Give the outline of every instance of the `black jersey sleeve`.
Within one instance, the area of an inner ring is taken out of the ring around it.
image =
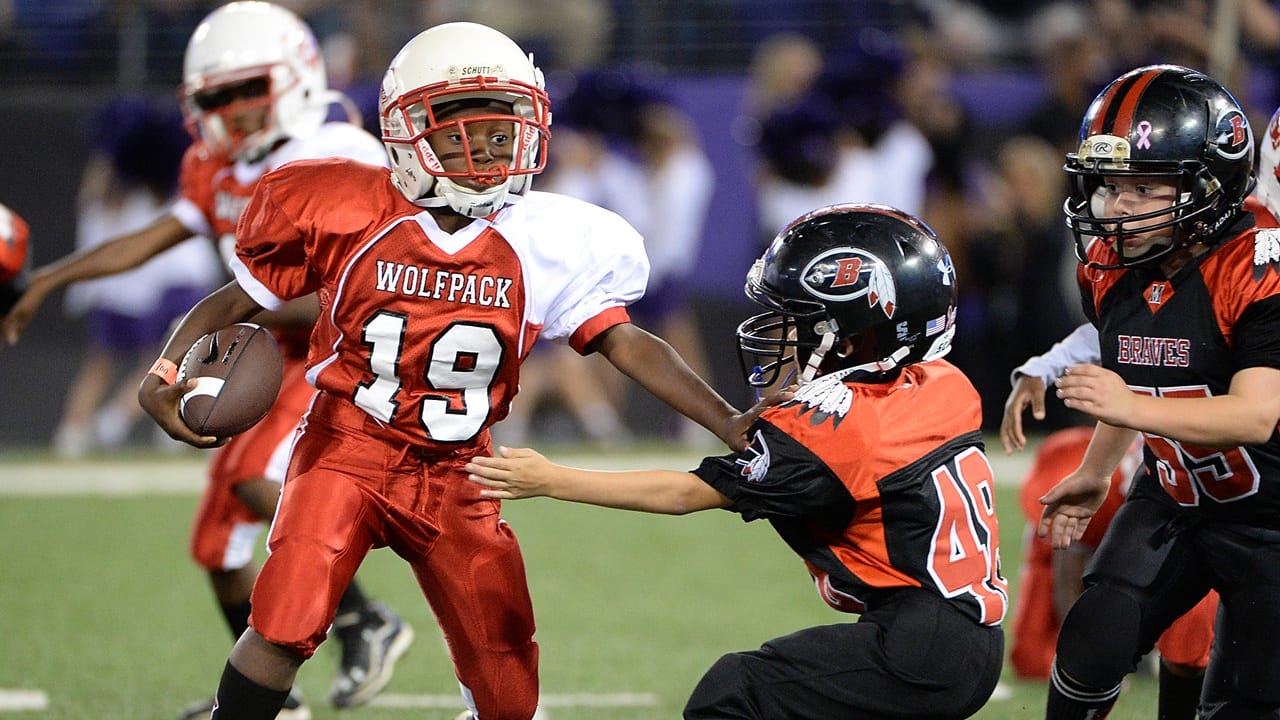
[[[853,513],[854,500],[848,489],[821,459],[799,442],[767,421],[757,420],[752,429],[752,441],[746,450],[723,456],[706,458],[693,473],[734,502],[730,509],[747,521],[762,519],[801,518],[823,525],[842,526]]]
[[[1280,295],[1274,295],[1254,302],[1244,310],[1234,327],[1236,360],[1239,368],[1258,367],[1267,367],[1280,368]]]

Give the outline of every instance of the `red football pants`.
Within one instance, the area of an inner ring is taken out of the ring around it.
[[[304,362],[300,359],[285,359],[282,387],[276,401],[264,419],[214,452],[208,472],[208,480],[193,521],[190,533],[189,552],[198,565],[210,571],[238,569],[250,564],[262,528],[266,523],[244,504],[236,494],[236,487],[245,481],[264,479],[280,482],[284,474],[284,462],[277,463],[277,458],[288,452],[300,419],[307,409],[315,390],[306,380]]]
[[[448,643],[458,679],[471,694],[480,716],[489,720],[528,720],[536,710],[538,649],[533,637],[535,627],[522,558],[514,533],[500,517],[500,502],[479,497],[480,487],[466,480],[465,464],[470,458],[490,451],[487,433],[481,443],[436,452],[390,440],[383,427],[354,405],[321,392],[306,419],[295,449],[268,544],[270,553],[254,587],[250,625],[265,639],[310,656],[324,639],[341,595],[370,549],[387,546],[409,563]]]

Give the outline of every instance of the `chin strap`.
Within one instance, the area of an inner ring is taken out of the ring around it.
[[[810,355],[807,364],[800,376],[799,381],[802,385],[813,380],[826,354],[834,344],[835,336],[833,332],[829,331],[823,334],[818,346]]]
[[[899,367],[901,362],[911,351],[905,346],[900,348],[889,356],[876,361],[842,369],[822,376],[820,380],[840,380],[856,373],[865,373],[878,374],[891,371]],[[807,375],[810,368],[806,368],[806,372],[801,378],[801,385],[813,379]]]

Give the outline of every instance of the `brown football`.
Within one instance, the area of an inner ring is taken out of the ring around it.
[[[180,407],[181,419],[195,432],[204,436],[228,437],[247,430],[263,418],[276,400],[282,381],[282,360],[276,341],[268,330],[253,323],[238,323],[206,335],[195,342],[185,355],[179,368],[178,381],[196,377],[199,386],[183,395]]]

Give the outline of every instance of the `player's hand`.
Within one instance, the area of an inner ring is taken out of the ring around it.
[[[1073,472],[1062,480],[1038,500],[1044,507],[1038,528],[1038,536],[1048,538],[1054,548],[1064,549],[1081,539],[1090,520],[1105,500],[1110,486],[1110,478],[1098,478]]]
[[[40,307],[49,291],[47,287],[38,277],[33,278],[30,284],[8,312],[0,321],[0,335],[8,345],[15,345],[23,331],[30,322]]]
[[[139,403],[143,408],[170,437],[199,448],[209,448],[221,446],[231,439],[199,435],[190,430],[180,417],[179,407],[182,396],[196,387],[196,379],[190,379],[170,385],[155,375],[148,374],[139,387],[138,395]]]
[[[794,399],[798,385],[791,385],[766,395],[744,413],[731,416],[716,434],[728,446],[735,451],[745,450],[750,444],[751,439],[749,435],[750,429],[754,422],[765,409]]]
[[[1118,374],[1096,365],[1079,364],[1069,368],[1056,382],[1057,394],[1066,407],[1086,413],[1097,420],[1118,427],[1127,427],[1132,418],[1132,411],[1136,397]]]
[[[1040,422],[1045,418],[1045,399],[1046,388],[1044,382],[1040,378],[1020,373],[1005,403],[1000,430],[1000,435],[1004,450],[1008,454],[1025,449],[1026,438],[1022,422],[1023,413],[1029,408],[1033,417]]]
[[[540,454],[529,448],[513,449],[499,446],[494,457],[476,456],[466,466],[468,480],[484,487],[481,493],[482,497],[501,499],[519,499],[549,495],[555,466]]]

